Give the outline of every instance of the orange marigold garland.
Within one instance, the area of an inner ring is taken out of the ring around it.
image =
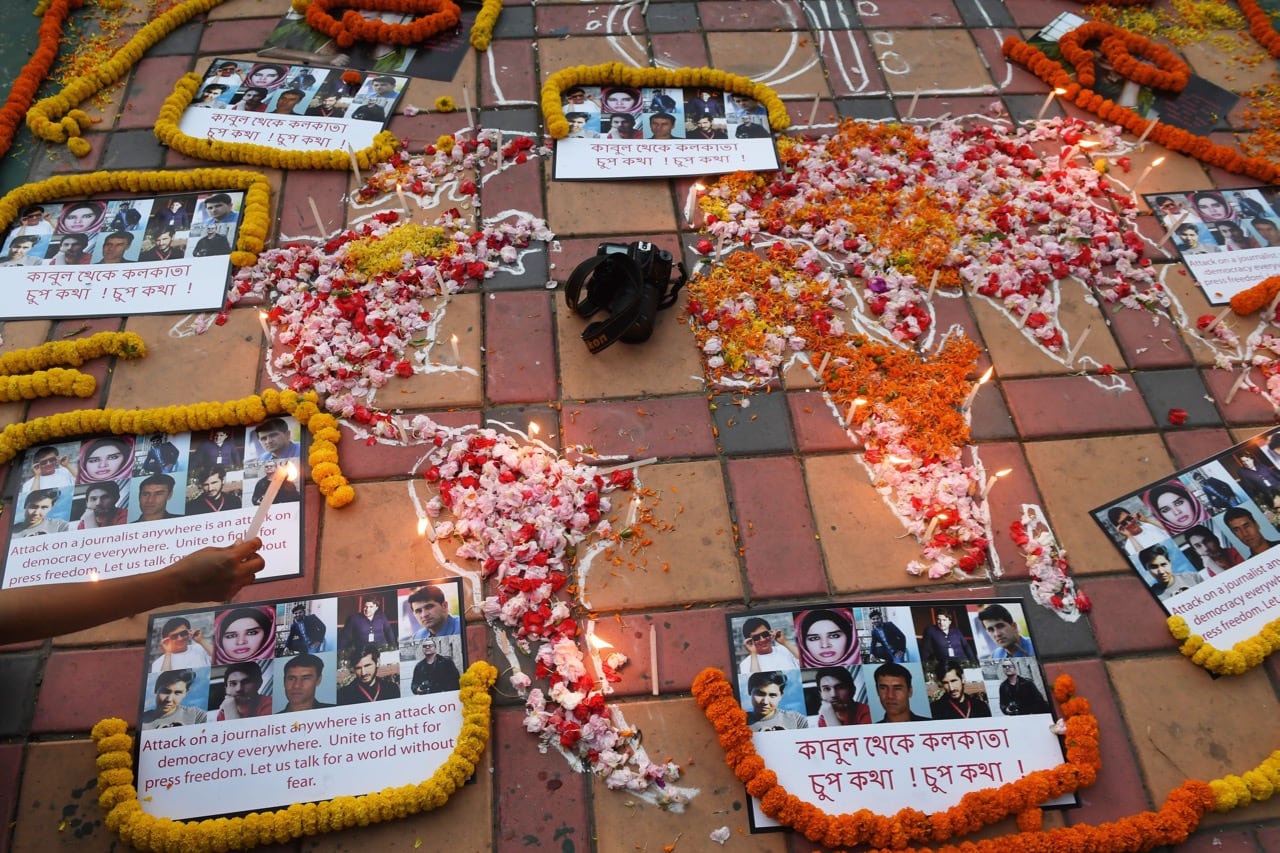
[[[18,127],[31,106],[39,87],[47,77],[57,56],[63,26],[72,11],[84,6],[84,0],[52,0],[43,10],[43,18],[37,32],[39,45],[14,82],[6,102],[0,110],[0,157],[4,156],[11,146]]]
[[[1260,7],[1256,0],[1238,0],[1238,4],[1248,23],[1251,34],[1273,57],[1280,58],[1280,33],[1276,29],[1269,13]]]
[[[1280,291],[1280,276],[1272,276],[1263,280],[1256,285],[1238,293],[1230,299],[1230,305],[1234,313],[1241,316],[1246,316],[1260,310],[1271,302]]]
[[[305,12],[305,20],[311,28],[334,39],[340,48],[348,48],[358,41],[406,46],[411,46],[458,25],[461,17],[460,7],[452,0],[293,0],[294,11]],[[395,12],[419,17],[409,23],[389,24],[363,16],[358,9],[380,12]],[[340,19],[334,17],[331,11],[334,7],[346,10]]]

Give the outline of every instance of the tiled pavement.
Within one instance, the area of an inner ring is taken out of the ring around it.
[[[683,508],[673,531],[656,535],[648,563],[591,589],[603,634],[632,659],[619,686],[627,717],[643,729],[648,750],[688,763],[686,782],[704,791],[684,815],[658,812],[571,772],[560,757],[539,754],[521,727],[519,706],[503,704],[495,714],[494,741],[475,784],[439,813],[280,848],[307,850],[608,850],[709,849],[707,834],[719,825],[745,830],[743,797],[686,691],[701,666],[728,666],[722,613],[749,605],[844,596],[946,594],[903,574],[915,548],[868,484],[843,434],[803,371],[793,371],[731,424],[732,397],[708,394],[687,329],[665,316],[652,342],[587,356],[559,294],[545,290],[545,269],[454,300],[445,334],[457,333],[469,378],[416,377],[382,393],[408,409],[438,413],[450,423],[537,420],[552,444],[590,443],[603,452],[658,456],[644,480],[665,496],[657,515]],[[974,436],[988,467],[1014,470],[992,495],[997,549],[1008,575],[976,593],[1023,594],[1026,576],[1006,531],[1023,503],[1042,504],[1096,608],[1090,618],[1069,626],[1029,605],[1050,674],[1070,672],[1098,711],[1106,766],[1080,809],[1048,817],[1048,824],[1107,821],[1150,807],[1187,775],[1206,778],[1247,768],[1280,744],[1276,661],[1242,678],[1211,680],[1176,654],[1159,613],[1084,510],[1250,435],[1272,422],[1270,408],[1249,393],[1222,405],[1230,377],[1212,371],[1205,349],[1170,321],[1123,313],[1109,319],[1068,293],[1063,314],[1069,329],[1094,328],[1084,353],[1122,369],[1127,392],[1103,392],[1037,352],[990,306],[953,299],[939,307],[985,346],[998,374],[974,406]],[[999,109],[1019,120],[1033,116],[1044,97],[1044,84],[1002,61],[998,44],[1012,32],[1029,33],[1077,4],[1060,0],[922,0],[918,2],[755,0],[611,4],[508,1],[489,56],[469,55],[452,83],[414,82],[405,101],[423,107],[468,85],[487,126],[532,129],[538,80],[566,65],[616,60],[716,67],[764,78],[787,97],[796,122],[806,122],[813,94],[820,94],[819,122],[900,115],[918,90],[917,118]],[[102,716],[135,714],[144,616],[0,653],[0,850],[114,850],[95,802],[88,728]],[[229,0],[152,50],[90,135],[94,153],[81,162],[25,144],[0,174],[8,183],[74,169],[186,167],[196,164],[157,145],[148,128],[173,79],[212,54],[250,54],[289,0]],[[431,574],[433,566],[410,549],[414,521],[403,483],[418,454],[414,448],[345,446],[344,467],[358,484],[359,500],[345,512],[309,505],[307,575],[252,588],[254,598],[349,588]],[[149,406],[191,402],[192,367],[216,359],[220,369],[200,371],[200,399],[228,399],[263,387],[263,343],[253,309],[238,309],[227,325],[196,337],[172,337],[173,316],[93,320],[86,331],[123,328],[143,333],[152,356],[99,371],[101,400],[0,405],[0,424],[77,405]],[[551,183],[544,163],[532,162],[489,181],[485,201],[547,217],[563,250],[537,262],[558,279],[600,239],[651,238],[674,251],[693,242],[676,219],[688,182],[646,181],[609,185]],[[1184,850],[1280,850],[1280,802],[1206,821]],[[280,233],[306,233],[305,198],[313,195],[336,227],[345,176],[271,173]],[[1204,48],[1186,52],[1197,73],[1233,87],[1277,75],[1274,60],[1248,71]],[[1175,155],[1145,189],[1249,184]],[[66,336],[82,323],[5,323],[4,351]],[[416,144],[461,126],[459,116],[397,116],[390,127]],[[735,834],[725,849],[811,850],[799,837]],[[1207,309],[1182,269],[1168,263],[1165,278],[1192,318]],[[658,625],[661,698],[651,698],[647,625]],[[470,625],[473,652],[497,658],[482,624]],[[1163,416],[1173,404],[1190,410],[1190,423],[1173,429]],[[19,3],[0,11],[7,27]]]

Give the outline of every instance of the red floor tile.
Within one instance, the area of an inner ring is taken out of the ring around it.
[[[737,512],[740,539],[743,544],[749,594],[753,599],[825,594],[827,590],[821,552],[815,540],[812,516],[800,467],[792,457],[772,457],[768,458],[731,460],[728,465],[731,493]]]
[[[137,724],[138,701],[144,684],[141,671],[145,654],[141,647],[122,649],[57,651],[48,658],[38,698],[33,725],[34,732],[86,732],[104,717],[113,716],[123,718],[131,727]],[[93,697],[93,702],[85,702],[86,697]]]
[[[1103,390],[1082,377],[1056,377],[1010,381],[1002,384],[1012,415],[1021,435],[1028,439],[1044,438],[1066,434],[1089,435],[1151,428],[1155,425],[1140,395],[1134,392],[1131,381],[1125,380],[1130,389],[1123,393]]]
[[[672,398],[587,404],[568,404],[562,414],[564,440],[567,444],[584,446],[600,456],[619,454],[633,459],[651,456],[674,457],[700,457],[714,455],[715,446],[706,399],[699,397]]]
[[[487,351],[485,369],[486,397],[495,404],[545,401],[556,397],[557,389],[553,294],[545,291],[524,291],[509,293],[495,293],[485,303],[485,340],[519,345],[490,346]]]

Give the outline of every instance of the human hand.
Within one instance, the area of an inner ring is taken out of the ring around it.
[[[239,541],[229,546],[203,548],[177,561],[170,569],[180,586],[183,601],[225,601],[230,599],[241,589],[253,580],[254,576],[265,567],[265,560],[258,552],[262,546],[261,538],[256,537],[247,541]]]

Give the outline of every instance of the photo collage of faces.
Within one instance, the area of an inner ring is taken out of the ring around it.
[[[635,88],[623,86],[572,86],[561,93],[564,114],[570,125],[569,137],[600,139],[691,140],[720,140],[771,137],[766,109],[760,102],[748,96],[726,93],[716,90],[668,88]]]
[[[196,433],[109,436],[37,446],[26,452],[20,462],[21,481],[12,533],[14,539],[50,534],[165,520],[259,505],[279,465],[295,464],[295,478],[283,482],[274,503],[300,502],[302,480],[300,426],[292,417],[271,417],[252,427],[232,426]]]
[[[1280,247],[1280,188],[1267,186],[1245,189],[1163,193],[1143,196],[1165,229],[1173,228],[1173,244],[1184,255],[1229,252]]]
[[[738,696],[753,732],[793,729],[1053,713],[1022,607],[1017,601],[995,600],[979,602],[931,602],[927,604],[866,604],[752,613],[728,617],[737,673]]]
[[[243,197],[240,191],[187,193],[146,199],[94,200],[33,204],[23,207],[0,247],[0,267],[104,265],[179,260],[186,258],[229,255],[234,247]]]
[[[152,616],[148,634],[147,678],[142,699],[141,728],[145,730],[295,712],[455,691],[467,665],[459,607],[461,579],[432,580],[408,587],[385,587],[354,591],[337,596],[296,599]]]
[[[1153,594],[1164,601],[1280,544],[1280,428],[1250,440],[1178,474],[1092,511],[1095,519],[1131,563]]]
[[[392,115],[396,102],[408,83],[408,78],[402,76],[301,65],[214,59],[189,109],[212,109],[302,118],[344,118],[385,124]]]

